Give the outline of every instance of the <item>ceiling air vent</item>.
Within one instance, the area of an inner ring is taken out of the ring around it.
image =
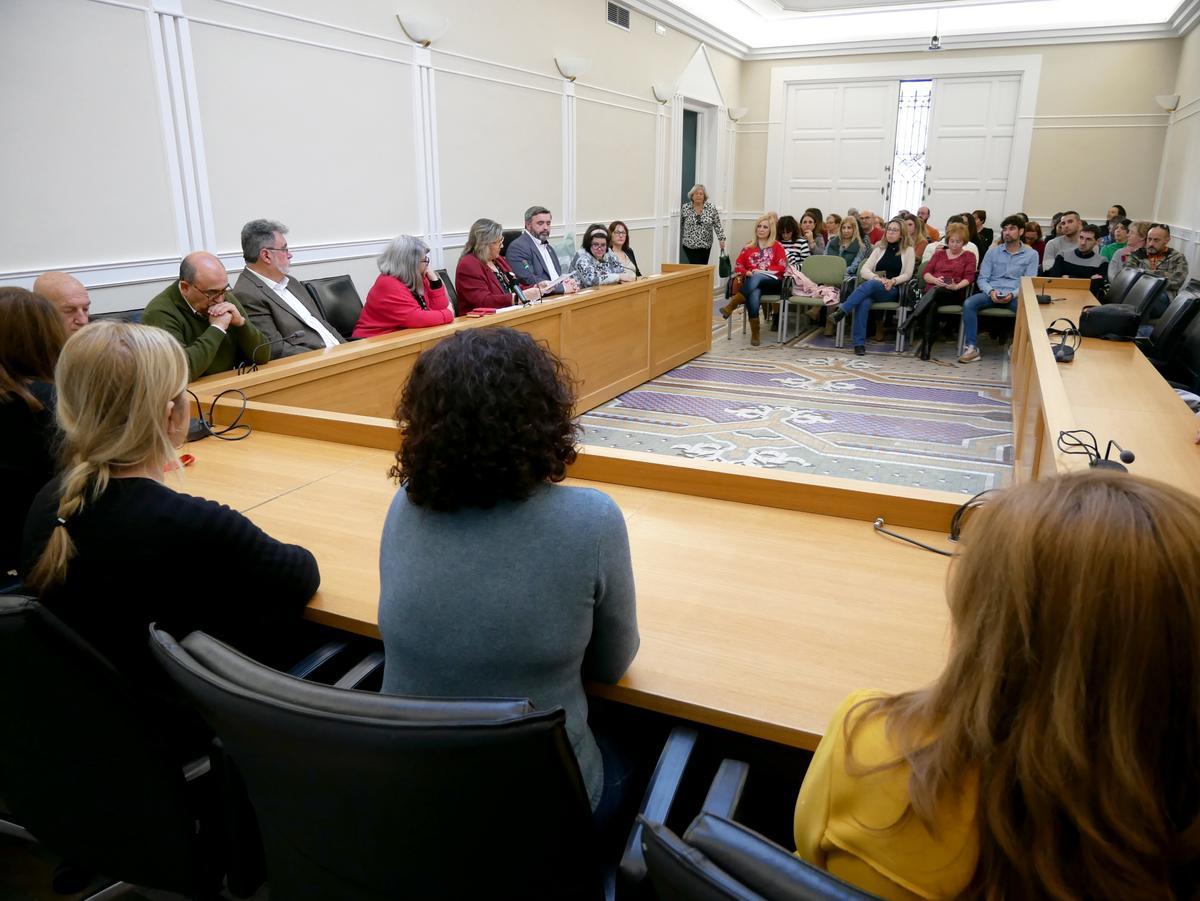
[[[630,9],[615,2],[607,2],[607,22],[627,31],[630,30]]]

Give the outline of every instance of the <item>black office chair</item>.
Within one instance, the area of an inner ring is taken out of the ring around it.
[[[202,777],[210,766],[205,757],[182,769],[146,711],[146,699],[89,645],[30,596],[0,596],[0,717],[4,725],[0,751],[0,791],[15,823],[74,865],[128,883],[200,898],[218,892],[225,872],[219,814],[210,791],[198,792],[187,780]],[[261,879],[248,886],[241,880],[243,896],[253,892]]]
[[[152,652],[213,728],[244,778],[259,821],[266,854],[269,890],[273,901],[337,898],[347,901],[388,897],[601,898],[604,890],[587,794],[566,731],[563,710],[533,711],[527,700],[413,698],[344,690],[300,681],[266,668],[204,634],[192,633],[179,645],[169,634],[151,629]]]
[[[659,901],[727,901],[731,899],[755,901],[878,901],[875,897],[803,861],[770,840],[733,821],[749,769],[743,762],[724,760],[699,813],[681,838],[660,822],[652,822],[645,816],[638,817],[648,878]]]
[[[133,309],[100,313],[94,313],[89,315],[89,321],[93,322],[98,321],[115,321],[136,324],[141,323],[144,311],[141,307],[137,309]]]
[[[363,304],[349,274],[308,280],[305,284],[323,316],[345,339],[350,340],[363,308]]]
[[[503,242],[501,250],[501,255],[506,257],[510,244],[522,233],[523,229],[505,229],[503,232]]]
[[[1131,287],[1138,281],[1142,274],[1140,270],[1125,267],[1110,282],[1107,294],[1104,300],[1104,304],[1126,303],[1126,297]]]
[[[1164,292],[1166,284],[1166,279],[1148,274],[1144,272],[1139,279],[1130,287],[1126,293],[1123,303],[1132,306],[1139,315],[1142,323],[1150,319],[1159,318],[1169,302]]]
[[[1159,368],[1173,387],[1200,394],[1200,316],[1195,316],[1182,334],[1172,354]]]
[[[446,269],[438,269],[436,271],[446,291],[451,306],[456,316],[458,315],[458,302],[456,290],[452,279]]]
[[[1165,312],[1156,322],[1149,336],[1137,343],[1151,362],[1161,369],[1172,357],[1186,330],[1200,310],[1200,294],[1180,293],[1170,304]]]

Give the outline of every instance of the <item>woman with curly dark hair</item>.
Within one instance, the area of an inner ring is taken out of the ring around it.
[[[573,390],[563,363],[528,335],[505,327],[466,328],[419,355],[396,411],[402,443],[390,474],[401,486],[389,509],[381,541],[379,626],[385,645],[384,691],[409,695],[527,697],[541,710],[561,705],[567,714],[567,728],[598,823],[603,823],[619,806],[627,772],[589,730],[584,680],[616,683],[631,663],[639,644],[628,538],[622,513],[610,497],[593,489],[557,485],[576,456],[577,426],[572,418]]]

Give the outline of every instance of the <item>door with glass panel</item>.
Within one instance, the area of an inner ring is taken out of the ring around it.
[[[1020,84],[1019,76],[939,78],[934,82],[932,119],[930,123],[924,197],[931,210],[931,219],[939,228],[949,215],[979,209],[989,211],[988,224],[997,232],[1000,218],[1007,211],[1006,204]]]
[[[824,83],[788,85],[784,132],[786,144],[783,164],[779,214],[789,213],[798,217],[808,207],[842,212],[851,207],[880,211],[887,210],[887,194],[896,138],[898,81]]]

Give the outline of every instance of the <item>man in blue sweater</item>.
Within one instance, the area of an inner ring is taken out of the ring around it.
[[[963,308],[964,338],[965,348],[958,362],[966,363],[978,361],[981,355],[977,345],[978,317],[980,309],[994,306],[1016,311],[1021,278],[1036,276],[1038,269],[1038,256],[1035,250],[1021,242],[1023,223],[1019,216],[1005,217],[1001,225],[1003,246],[992,250],[984,257],[976,282],[981,292],[967,298]]]

